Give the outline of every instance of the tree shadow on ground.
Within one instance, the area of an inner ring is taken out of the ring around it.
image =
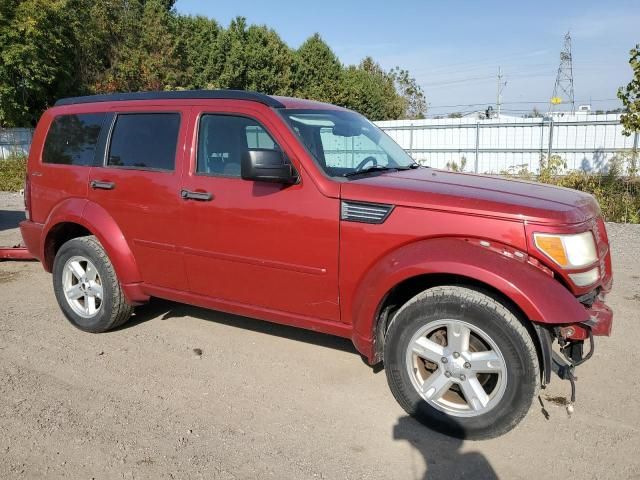
[[[434,480],[445,479],[450,480],[463,479],[486,480],[496,480],[498,477],[485,456],[479,452],[462,453],[460,450],[463,444],[463,440],[443,435],[429,429],[409,416],[399,418],[393,429],[393,439],[397,441],[407,441],[422,458],[426,467],[425,472],[421,462],[414,466],[414,472],[413,479],[418,480]]]
[[[420,456],[426,466],[426,471],[421,461],[414,462],[412,479],[429,480],[445,479],[449,480],[464,479],[494,480],[498,478],[484,455],[479,452],[460,453],[464,441],[438,433],[429,429],[409,416],[400,417],[393,429],[393,440],[408,442]],[[303,329],[220,312],[161,299],[154,298],[147,304],[136,308],[133,318],[119,329],[135,328],[139,324],[155,319],[167,320],[175,318],[191,317],[214,322],[229,326],[284,338],[359,355],[350,340]],[[382,369],[380,365],[372,370],[376,373]]]
[[[144,305],[136,307],[134,315],[131,320],[118,329],[125,329],[132,328],[142,323],[158,318],[165,320],[174,318],[191,317],[214,322],[241,329],[289,339],[319,346],[352,353],[359,355],[350,339],[343,338],[304,329],[222,312],[162,299],[152,298],[150,302]]]
[[[0,210],[0,231],[18,228],[19,223],[25,219],[25,212],[18,210]]]

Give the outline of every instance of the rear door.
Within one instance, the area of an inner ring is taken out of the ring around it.
[[[188,109],[160,107],[146,107],[142,108],[121,108],[111,113],[109,127],[106,131],[105,144],[105,155],[102,164],[91,169],[89,183],[89,199],[103,207],[114,218],[133,252],[144,282],[148,284],[175,290],[187,290],[187,285],[182,256],[175,248],[182,227],[180,213],[180,165],[187,128]]]
[[[64,200],[71,198],[85,198],[87,194],[89,173],[96,160],[98,139],[106,117],[104,112],[70,113],[58,114],[52,118],[48,130],[43,129],[53,112],[49,110],[43,117],[36,131],[30,155],[30,170],[29,175],[31,194],[32,221],[44,223],[54,207]]]
[[[206,107],[193,107],[195,126],[190,144],[192,154],[183,178],[183,190],[196,196],[184,200],[183,216],[185,220],[183,248],[190,289],[194,293],[234,304],[339,322],[338,270],[339,200],[323,196],[287,148],[284,128],[265,107],[220,101],[211,103]],[[291,185],[243,180],[240,175],[240,160],[249,149],[274,149],[283,151],[300,174],[300,183]]]

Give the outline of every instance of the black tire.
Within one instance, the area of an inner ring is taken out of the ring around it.
[[[425,425],[442,433],[461,438],[482,439],[497,437],[513,429],[527,413],[538,390],[540,381],[539,364],[535,346],[529,333],[521,321],[509,310],[490,296],[469,288],[458,286],[439,286],[422,292],[404,305],[393,318],[385,336],[384,359],[387,379],[393,395],[406,412]],[[481,329],[495,344],[502,354],[506,368],[506,386],[501,397],[496,397],[496,404],[489,410],[476,416],[462,416],[452,415],[426,401],[420,394],[412,381],[407,364],[407,349],[412,338],[420,329],[445,319],[459,320]]]
[[[106,332],[124,324],[130,317],[134,308],[127,302],[112,264],[102,246],[95,236],[88,236],[72,239],[63,244],[56,254],[53,267],[53,283],[56,299],[62,311],[71,324],[77,328],[86,332],[97,333]],[[91,261],[97,270],[102,286],[102,299],[100,307],[95,315],[89,318],[83,317],[77,314],[66,299],[63,289],[63,269],[68,260],[75,256],[81,256]]]

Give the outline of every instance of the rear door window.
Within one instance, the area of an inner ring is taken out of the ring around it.
[[[42,158],[44,163],[56,164],[89,166],[95,163],[96,147],[105,116],[104,112],[87,114],[61,115],[54,118],[46,138]]]
[[[116,119],[111,136],[107,165],[112,167],[146,169],[165,171],[173,171],[175,167],[176,150],[180,125],[180,113],[136,113],[134,114],[119,114]]]

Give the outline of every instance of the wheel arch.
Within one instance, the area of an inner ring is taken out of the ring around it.
[[[458,238],[441,238],[413,243],[387,255],[368,271],[354,297],[352,314],[353,330],[353,341],[360,352],[373,364],[381,361],[380,345],[384,340],[384,332],[393,309],[394,302],[406,301],[425,289],[441,285],[461,285],[476,289],[500,302],[525,323],[536,344],[538,340],[532,321],[541,324],[554,324],[587,321],[589,317],[587,311],[568,290],[555,279],[523,261],[513,259]]]
[[[114,268],[127,297],[133,303],[148,301],[148,296],[142,294],[136,286],[142,282],[142,277],[136,263],[134,255],[118,225],[105,209],[94,203],[83,199],[70,199],[60,204],[52,211],[47,220],[45,228],[42,234],[42,261],[46,271],[51,272],[56,253],[65,242],[74,238],[91,235],[96,237],[105,250]]]
[[[493,286],[468,276],[446,273],[429,273],[407,278],[392,288],[383,298],[377,308],[373,336],[375,340],[375,363],[383,361],[384,339],[390,323],[397,311],[410,300],[425,290],[440,286],[455,286],[464,287],[486,295],[502,305],[514,315],[523,325],[527,330],[536,346],[540,358],[540,349],[539,340],[532,322],[530,322],[525,313],[515,302],[502,292]]]

